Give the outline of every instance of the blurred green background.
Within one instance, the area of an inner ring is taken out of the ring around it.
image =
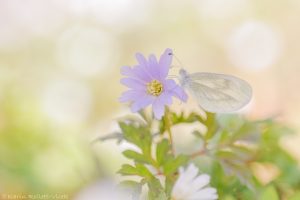
[[[125,160],[121,155],[122,150],[130,147],[126,144],[117,145],[114,141],[91,145],[92,140],[116,129],[115,119],[129,112],[128,108],[118,102],[118,97],[125,88],[119,84],[120,75],[119,70],[121,65],[135,65],[134,53],[139,52],[146,54],[153,53],[159,55],[166,48],[172,48],[186,69],[192,72],[203,71],[233,74],[246,80],[253,86],[254,96],[250,104],[240,112],[254,119],[273,116],[299,132],[300,94],[299,90],[300,58],[300,0],[295,0],[141,0],[0,0],[0,194],[22,193],[26,194],[45,193],[54,193],[67,194],[71,198],[88,185],[107,174],[113,174]],[[300,161],[299,134],[283,138],[281,145]],[[174,109],[195,109],[196,104],[192,101],[187,106],[176,102]],[[179,65],[178,61],[173,61],[173,65]],[[171,72],[176,76],[176,69]]]

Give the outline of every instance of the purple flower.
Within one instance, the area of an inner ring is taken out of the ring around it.
[[[136,54],[136,58],[139,64],[133,67],[125,66],[121,67],[121,74],[128,77],[121,79],[121,83],[130,88],[128,91],[124,92],[120,98],[120,102],[130,102],[132,112],[136,112],[148,106],[148,105],[152,105],[154,115],[156,119],[161,119],[164,113],[165,106],[172,104],[172,95],[183,101],[187,101],[187,95],[181,87],[177,85],[175,81],[171,79],[167,79],[167,77],[172,60],[172,50],[167,48],[158,61],[155,56],[151,54],[147,60],[144,56],[139,53]]]

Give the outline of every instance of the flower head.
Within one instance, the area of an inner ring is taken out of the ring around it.
[[[180,174],[173,188],[172,193],[172,199],[177,200],[215,200],[219,197],[218,196],[216,192],[216,189],[211,187],[207,187],[210,181],[210,176],[206,174],[198,175],[199,170],[198,169],[194,164],[190,164],[185,171],[183,168],[180,168]]]
[[[164,53],[163,53],[158,61],[154,55],[149,56],[148,61],[144,56],[139,53],[136,54],[136,58],[139,64],[133,67],[125,66],[121,67],[121,74],[128,77],[121,79],[121,83],[130,88],[128,91],[124,92],[120,98],[120,102],[131,102],[131,108],[132,112],[136,112],[148,106],[148,105],[152,105],[154,115],[156,119],[161,119],[164,113],[165,106],[172,104],[172,96],[176,97],[183,101],[187,101],[187,96],[183,89],[173,80],[167,78],[167,77],[172,60],[172,49],[166,49]]]

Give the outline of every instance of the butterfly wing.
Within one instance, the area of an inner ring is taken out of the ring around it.
[[[196,99],[199,105],[205,110],[211,112],[221,113],[232,112],[238,110],[247,104],[248,104],[251,99],[252,93],[252,89],[250,85],[245,81],[233,76],[229,75],[210,73],[195,73],[193,74],[188,74],[185,81],[185,86]]]

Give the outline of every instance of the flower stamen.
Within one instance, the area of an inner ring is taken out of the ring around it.
[[[162,93],[163,89],[163,87],[162,83],[157,80],[153,80],[147,84],[147,92],[152,95],[154,96],[158,96]]]

